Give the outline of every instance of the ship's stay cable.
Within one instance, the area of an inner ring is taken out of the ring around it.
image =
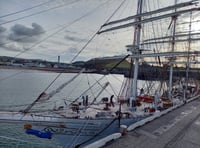
[[[87,79],[89,88],[87,89],[82,93],[80,93],[82,94],[77,97],[80,98],[82,97],[80,96],[85,96],[83,95],[87,94],[88,98],[92,98],[90,97],[95,98],[95,97],[94,93],[95,95],[94,91],[97,92],[100,88],[91,89],[95,87],[93,86],[91,86],[88,79]],[[71,92],[69,93],[69,97],[71,93],[72,95],[74,90],[75,91],[77,89],[73,88]],[[72,99],[72,97],[70,101],[69,100],[69,99],[66,101],[71,102],[73,105],[74,101],[71,101]],[[91,95],[87,93],[90,91],[91,93]],[[84,80],[82,78],[79,82],[80,84],[80,81]],[[77,85],[74,85],[75,88]],[[88,76],[86,77],[88,78]]]
[[[67,27],[68,27],[73,24],[79,21],[83,18],[91,14],[92,14],[93,11],[96,11],[97,8],[99,8],[107,3],[108,1],[107,2],[100,5],[94,9],[91,9],[93,10],[86,13],[86,14],[78,18],[69,24],[63,27],[57,31],[52,34],[51,34],[42,40],[37,43],[33,45],[29,48],[28,49],[21,52],[14,57],[16,57],[20,55],[28,50],[29,50],[41,43],[53,36],[58,33],[65,29]],[[39,101],[39,100],[44,94],[52,85],[61,75],[65,70],[64,70],[56,76],[53,80],[44,90],[37,98],[34,102],[29,105],[24,111],[24,113],[27,113],[35,104],[35,103]]]
[[[70,142],[71,144],[70,148],[73,148],[73,145],[76,144],[77,141],[81,134],[81,132],[78,132],[83,130],[87,127],[89,120],[88,118],[84,123],[82,127],[79,128],[79,130],[77,130],[76,135],[75,133],[73,140],[72,138],[72,142]],[[64,147],[67,148],[69,147]]]
[[[92,88],[98,83],[96,81],[94,84],[93,82],[93,86],[92,84],[89,88],[79,95],[80,96],[76,98],[78,99],[73,100],[71,104],[70,105],[78,101],[80,98],[82,96],[88,91]],[[105,76],[106,75],[102,76],[99,80],[98,78],[98,81],[101,81]]]
[[[144,38],[154,38],[152,37],[156,35],[155,34],[153,26],[153,22],[149,22],[149,24],[142,24],[147,26],[146,27],[142,27],[143,33],[142,40],[143,42],[144,40]],[[149,1],[145,3],[144,4],[146,9],[142,11],[146,12],[151,11],[152,11],[151,7],[149,3]],[[150,76],[145,74],[144,74],[143,78],[144,76],[145,83],[147,86],[148,88],[148,81],[146,80],[148,80]],[[147,48],[145,49],[150,49],[151,51],[152,47],[149,45],[143,47],[144,49]],[[146,29],[147,34],[144,33],[144,29],[143,28],[147,28]],[[152,17],[152,15],[149,16]],[[151,32],[151,33],[148,32],[152,31]],[[144,88],[143,86],[142,88]],[[144,61],[144,58],[143,59]]]
[[[82,73],[86,70],[84,69],[81,70],[81,71],[74,76],[69,80],[66,82],[62,84],[56,89],[48,93],[48,97],[45,99],[50,99],[51,98],[56,94],[58,93],[70,83],[74,80]]]
[[[155,26],[154,28],[155,25],[152,21],[152,29],[154,37],[155,38],[156,33],[155,30]],[[162,79],[160,84],[159,91],[160,93],[163,86],[164,80],[165,79]],[[159,56],[156,58],[155,56],[155,60],[159,63],[157,64],[161,65],[161,60]],[[153,51],[156,52],[158,52],[159,51],[158,44],[155,44],[155,47]],[[159,30],[159,26],[160,27],[162,31],[162,24],[158,25],[160,26],[156,25],[157,26],[157,30]],[[163,32],[158,32],[162,35],[163,37],[162,33]],[[150,4],[148,3],[149,8],[150,8]],[[159,3],[157,3],[158,5],[159,8]],[[162,74],[161,72],[160,75]],[[149,88],[148,89],[149,91]]]
[[[74,83],[73,88],[71,87],[70,86],[71,90],[68,94],[69,94],[67,97],[67,98],[72,97],[71,94],[75,94],[73,92],[77,90],[77,85],[82,84],[82,81],[85,79],[79,79],[81,80],[76,82],[78,83]],[[66,100],[69,102],[73,102],[71,100],[73,99],[69,100],[71,101]],[[73,98],[74,98],[75,97],[73,97]]]
[[[111,15],[105,22],[104,24],[109,22],[113,16],[117,13],[120,8],[122,7],[126,0],[121,1],[123,2],[117,7],[119,8],[116,8],[116,9]],[[102,28],[102,26],[101,26],[98,31],[94,34],[94,38],[92,36],[92,39],[91,42],[99,32]],[[83,49],[82,48],[79,52],[82,52]],[[74,57],[76,58],[80,53],[78,53],[77,56]],[[71,60],[73,61],[76,59]]]
[[[14,57],[17,57],[22,54],[32,49],[48,39],[64,30],[66,28],[70,26],[84,18],[92,14],[93,14],[93,12],[100,8],[109,2],[109,0],[108,1],[96,7],[90,11],[80,17],[76,19],[70,23],[63,26],[63,27],[51,34],[46,37],[38,42],[32,45],[31,47],[27,48],[24,50],[15,55]],[[83,51],[92,40],[94,37],[92,37],[84,46],[78,54],[74,56],[77,57],[81,52],[82,51]],[[75,58],[74,57],[71,61],[71,63],[72,63]],[[108,19],[107,21],[109,21]]]
[[[17,57],[22,54],[32,49],[48,39],[64,30],[66,28],[70,26],[79,21],[85,17],[86,17],[91,14],[93,14],[91,13],[97,10],[95,9],[97,9],[106,4],[107,3],[104,3],[95,8],[91,11],[88,12],[84,15],[76,19],[70,23],[65,25],[61,28],[53,33],[49,35],[45,38],[34,44],[30,47],[28,48],[25,49],[27,50],[24,50],[14,56],[15,57]]]
[[[163,63],[162,62],[160,57],[158,55],[158,62],[161,67],[161,64],[163,68],[162,68],[160,73],[158,74],[161,76],[160,87],[158,88],[159,90],[159,92],[161,92],[164,86],[164,81],[165,77],[166,76],[162,77],[163,71],[165,68]],[[157,30],[160,26],[160,30],[164,30],[162,28],[163,26],[161,22],[161,19],[160,22],[159,20],[160,24],[161,25],[157,26]],[[159,52],[158,48],[158,44],[154,44],[156,45],[157,52]],[[159,32],[161,35],[163,38],[163,32]],[[153,30],[155,34],[155,29],[153,26]],[[158,8],[160,3],[156,3],[158,4]],[[161,45],[160,48],[161,49],[162,49]],[[163,61],[163,58],[162,59]]]
[[[72,24],[78,21],[84,17],[88,15],[87,14],[75,20],[69,24],[65,25],[63,26],[65,27],[63,27],[57,31],[51,34],[42,40],[32,45],[31,47],[27,48],[14,56],[15,57],[17,57],[22,54],[35,47],[48,39],[56,34],[60,32],[67,27],[71,26]],[[76,59],[75,58],[83,51],[81,50],[84,50],[87,46],[92,40],[95,36],[96,35],[95,33],[94,37],[91,38],[86,44],[72,60],[71,62],[74,62],[72,61]],[[92,14],[93,11],[97,11],[95,10],[98,9],[101,5],[98,7],[97,7],[90,12],[88,13],[91,14]],[[116,10],[111,16],[111,17],[108,18],[106,22],[108,22],[114,14],[115,12],[116,14]],[[0,45],[2,45],[10,43],[11,42],[8,42],[4,43],[0,43]],[[21,39],[27,38],[25,37]],[[106,4],[108,2],[107,0]],[[104,2],[103,6],[105,4]],[[19,39],[17,40],[22,40],[20,39]],[[122,5],[121,3],[120,7],[121,5]],[[117,10],[120,8],[119,6],[119,8]],[[41,33],[43,33],[42,31]],[[125,0],[124,1],[125,3]]]
[[[11,13],[0,16],[0,18],[2,18],[14,15],[24,12],[29,11],[32,9],[39,7],[40,7],[49,3],[53,2],[55,0],[52,0],[42,3],[39,4],[31,7],[20,10],[15,12],[11,12]]]
[[[22,54],[28,51],[42,43],[53,36],[59,33],[68,27],[74,24],[84,18],[88,16],[94,12],[97,8],[101,6],[101,5],[97,7],[91,11],[88,12],[82,16],[76,19],[70,23],[66,25],[65,25],[61,28],[55,32],[54,32],[38,42],[34,44],[30,47],[23,51],[22,51],[14,56],[15,57],[17,57]]]
[[[79,148],[80,146],[85,144],[92,140],[103,132],[108,128],[117,120],[118,120],[118,118],[114,118],[112,121],[99,132],[93,136],[89,139],[81,143],[76,145],[75,148]]]
[[[98,30],[88,41],[79,51],[74,57],[72,60],[72,63],[79,55],[90,43],[96,36],[97,35],[98,35],[100,30],[101,30],[103,26],[101,26]],[[121,7],[124,3],[126,0],[123,0],[121,4],[119,6],[112,14],[105,22],[106,23],[108,23],[110,20]]]
[[[156,34],[154,26],[155,26],[153,21],[152,20],[151,24],[154,37],[155,39]],[[156,62],[160,63],[158,64],[161,65],[160,61],[160,57],[158,56],[157,58],[155,57]],[[156,52],[155,50],[154,53],[157,52],[158,52],[158,46],[159,45],[155,44],[156,48]],[[148,2],[149,7],[150,9],[150,4]]]
[[[73,4],[79,1],[80,1],[82,0],[78,0],[68,3],[59,5],[45,10],[39,11],[38,12],[23,16],[24,17],[21,17],[14,19],[4,22],[0,23],[0,25],[4,25],[10,23],[20,20],[33,16],[47,12],[51,10],[52,10],[66,6]]]
[[[110,87],[113,92],[116,97],[117,95],[117,94],[112,85],[111,83],[110,86]],[[106,90],[111,96],[113,94],[110,93]],[[106,76],[107,81],[109,82],[108,78]]]
[[[88,45],[95,37],[97,33],[95,33],[89,40],[81,49],[74,57],[71,61],[70,63],[72,63],[76,58]],[[105,3],[104,3],[101,5],[97,7],[88,13],[87,13],[83,16],[82,16],[71,23],[71,24],[76,22],[83,18],[84,17],[88,16],[89,15],[98,8],[102,6],[103,5],[105,5],[108,1]],[[56,78],[52,81],[53,82],[49,84],[49,85],[45,90],[45,92],[48,88],[49,90],[49,87],[59,78],[57,77],[61,77],[60,76],[64,71],[60,73],[59,73]],[[60,32],[61,31],[67,27],[63,27],[65,28],[60,28],[62,29],[58,31]],[[56,34],[58,33],[57,31]]]
[[[29,105],[24,111],[24,113],[30,112],[28,111],[34,106],[36,102],[38,102],[43,95],[44,95],[45,91],[47,91],[52,85],[61,75],[64,71],[60,73],[53,79],[53,80],[44,90],[37,98],[34,102]],[[100,28],[89,40],[78,53],[72,60],[71,62],[73,62],[73,60],[75,60],[78,55],[83,51],[94,38],[97,34],[100,31],[101,27]],[[100,5],[91,11],[87,13],[79,18],[73,21],[70,25],[71,25],[74,23],[75,23],[85,17],[89,15],[98,8],[99,8],[104,5],[108,3],[109,1],[106,2]],[[63,30],[67,27],[70,26],[68,25],[60,29],[56,32],[50,35],[38,43],[40,44],[42,42],[46,40],[59,32]],[[124,0],[120,5],[114,12],[106,21],[107,23],[111,18],[123,4],[126,1]],[[34,44],[34,45],[29,48],[29,50],[36,46],[37,45],[39,44]],[[23,50],[23,53],[27,51],[26,49],[24,52]],[[15,57],[19,55],[21,54],[17,54]],[[112,68],[111,70],[113,70]],[[21,53],[22,55],[22,52]]]
[[[126,80],[124,78],[124,82],[123,80],[122,85],[117,96],[117,101],[119,102],[120,101],[122,96],[122,92],[125,92],[123,91],[125,87],[125,84]]]
[[[101,88],[102,90],[104,88],[104,84],[103,86],[99,81],[94,78],[97,83]],[[108,91],[107,91],[106,87],[104,90],[108,92],[110,94],[112,94]],[[109,81],[107,81],[109,84],[110,85]]]
[[[87,75],[87,79],[89,88],[91,88],[90,82],[88,77],[88,73]],[[92,89],[90,89],[91,93],[94,99],[95,96],[94,93]]]
[[[0,108],[12,108],[25,107],[31,104],[29,103],[30,104],[26,104],[14,105],[0,105]],[[39,106],[42,102],[42,104],[53,103],[51,102],[57,103],[55,102],[60,101],[60,99],[58,100],[49,101],[41,102],[36,102],[39,103]],[[73,102],[71,100],[73,99],[69,99],[63,98],[64,101]],[[2,110],[8,111],[10,110],[4,109]],[[41,110],[37,112],[43,112]],[[46,110],[44,111],[48,111],[50,110]],[[32,111],[30,112],[34,112],[36,111]],[[99,90],[99,89],[100,88],[96,89]],[[73,90],[75,90],[74,88]],[[11,111],[13,111],[12,109]]]
[[[78,101],[80,97],[84,94],[86,93],[84,92],[86,92],[94,86],[103,79],[106,75],[104,75],[98,79],[93,85],[90,85],[92,86],[85,91],[76,99],[70,104],[72,104],[77,101]],[[127,55],[117,63],[110,69],[108,73],[113,72],[111,71],[115,68],[122,62],[131,55]]]
[[[5,77],[0,79],[0,82],[11,78],[16,76],[26,71],[24,70],[22,71],[20,71]]]

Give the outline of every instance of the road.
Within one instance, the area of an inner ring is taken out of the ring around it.
[[[135,130],[128,133],[124,136],[119,139],[116,140],[109,143],[105,146],[103,147],[108,148],[200,148],[200,99],[197,99],[161,117],[153,121],[152,121],[145,125],[135,129]]]

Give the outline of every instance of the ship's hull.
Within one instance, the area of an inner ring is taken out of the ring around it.
[[[140,118],[122,119],[119,121],[120,120],[112,118],[114,119],[70,119],[66,120],[65,125],[66,123],[66,127],[45,127],[43,130],[52,132],[54,134],[54,138],[65,147],[73,147],[78,146],[82,147],[98,140],[114,133],[120,132],[119,123],[123,125],[127,125],[127,126],[136,122],[144,118]]]
[[[120,132],[120,128],[119,125],[126,125],[128,126],[132,124],[145,118],[145,117],[122,118],[120,120],[117,118],[99,118],[95,119],[85,118],[84,119],[78,118],[64,118],[58,117],[40,116],[32,114],[27,114],[25,115],[21,113],[14,113],[4,112],[6,113],[1,112],[0,121],[4,122],[13,123],[22,123],[27,125],[31,125],[31,128],[42,132],[50,132],[52,133],[52,137],[56,139],[62,146],[67,148],[71,147],[75,147],[77,146],[82,147],[101,139],[112,134]]]

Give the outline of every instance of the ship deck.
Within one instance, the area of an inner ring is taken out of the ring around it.
[[[200,99],[197,99],[193,101],[186,104],[159,118],[154,120],[143,126],[139,127],[132,131],[127,133],[126,135],[114,141],[112,141],[106,144],[105,148],[140,148],[195,148],[199,148],[200,146],[200,139],[199,141],[200,133]]]

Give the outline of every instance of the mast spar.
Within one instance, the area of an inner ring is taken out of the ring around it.
[[[173,73],[173,63],[175,59],[173,58],[175,58],[173,54],[172,55],[170,62],[170,70],[169,81],[169,85],[168,98],[172,99],[172,87]],[[173,17],[172,15],[173,28],[172,43],[172,47],[171,52],[173,53],[175,49],[175,39],[176,31],[177,17],[179,16],[175,15]],[[175,0],[175,5],[177,4],[177,0]],[[175,12],[176,14],[177,10],[175,7]]]
[[[132,101],[135,100],[136,100],[137,94],[137,82],[138,74],[139,62],[139,58],[135,57],[137,58],[132,58],[131,61],[134,62],[134,72],[133,79],[131,85],[131,92],[130,103],[130,107],[134,107],[132,105]],[[135,26],[134,34],[133,45],[129,50],[132,54],[133,55],[141,54],[140,53],[140,45],[141,29],[141,24],[139,24]],[[141,17],[140,14],[142,14],[142,10],[143,0],[138,0],[137,15],[139,16],[135,18],[135,21],[141,21]]]

